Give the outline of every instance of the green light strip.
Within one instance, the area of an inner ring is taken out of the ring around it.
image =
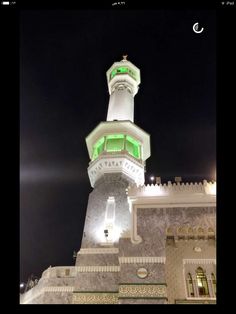
[[[122,134],[115,134],[111,135],[107,135],[106,137],[107,139],[111,139],[118,138],[119,139],[124,138],[124,135]]]
[[[137,146],[141,143],[131,137],[127,135],[126,138],[126,139],[132,143]]]
[[[131,76],[132,78],[136,80],[136,76],[137,76],[136,72],[132,71],[130,68],[126,67],[118,67],[114,69],[113,69],[111,73],[110,74],[110,80],[117,74],[127,74]]]
[[[118,134],[110,134],[105,137],[100,138],[94,145],[93,147],[93,151],[92,160],[96,159],[104,150],[108,152],[119,152],[123,150],[126,150],[129,154],[138,159],[142,158],[141,157],[140,150],[141,143],[133,138],[132,136],[116,133]]]
[[[105,140],[103,136],[102,138],[98,140],[95,144],[93,148],[93,153],[92,160],[96,159],[100,154],[102,152],[104,148],[104,144]]]

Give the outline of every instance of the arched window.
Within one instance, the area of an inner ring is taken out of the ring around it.
[[[190,273],[188,273],[187,278],[187,284],[188,296],[190,297],[194,297],[194,293],[193,282],[192,277]]]
[[[216,297],[216,278],[214,273],[212,273],[211,276],[212,283],[213,287],[214,294]]]
[[[197,286],[199,295],[199,297],[205,297],[209,296],[209,291],[208,287],[207,278],[205,274],[205,273],[201,267],[198,267],[196,271]]]

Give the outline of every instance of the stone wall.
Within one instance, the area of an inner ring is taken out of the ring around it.
[[[105,210],[106,212],[107,198],[113,196],[115,199],[115,225],[118,231],[116,244],[118,243],[119,235],[126,231],[130,229],[130,218],[129,205],[127,200],[126,189],[129,183],[127,178],[122,175],[118,174],[105,174],[96,184],[94,190],[90,193],[87,210],[83,236],[81,248],[94,247],[100,247],[102,242],[105,242],[104,232]]]
[[[78,273],[75,283],[75,285],[74,290],[78,292],[87,291],[89,292],[94,291],[100,292],[113,291],[118,291],[119,273],[117,272],[100,272],[96,271],[98,272],[84,272]]]
[[[118,254],[78,254],[78,256],[76,262],[76,266],[93,266],[93,265],[97,266],[99,265],[100,266],[119,265]]]
[[[118,177],[104,176],[103,181],[98,184],[90,195],[85,226],[85,233],[82,244],[82,249],[78,252],[75,267],[49,267],[43,274],[37,285],[22,296],[20,302],[30,304],[47,304],[92,303],[101,304],[105,303],[134,304],[157,304],[181,302],[187,299],[184,272],[186,266],[194,270],[195,265],[192,261],[198,260],[198,266],[203,262],[203,268],[209,272],[212,267],[208,262],[216,259],[215,235],[216,231],[215,220],[215,207],[171,207],[167,208],[143,207],[137,207],[137,234],[141,239],[141,243],[132,243],[130,236],[122,237],[113,247],[103,246],[92,237],[96,231],[97,225],[103,221],[107,198],[114,195],[116,202],[116,222],[125,228],[131,228],[129,207],[125,190],[128,183],[122,176]],[[147,274],[142,278],[138,275],[141,268]]]
[[[204,265],[204,259],[216,259],[216,245],[214,240],[181,240],[177,242],[171,241],[167,244],[166,249],[166,278],[168,299],[168,303],[175,303],[175,300],[180,300],[186,299],[187,295],[186,294],[184,272],[184,268],[183,259],[202,259],[203,261],[201,265],[204,269],[210,266],[208,264]],[[201,249],[201,251],[197,250],[196,252],[194,249],[196,247]],[[191,265],[195,270],[197,265]]]

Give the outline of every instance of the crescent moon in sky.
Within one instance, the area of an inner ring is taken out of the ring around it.
[[[198,25],[200,24],[198,22],[194,24],[193,27],[193,31],[196,33],[203,33],[201,32],[205,29],[203,28],[202,28],[199,30],[198,31],[199,27]]]

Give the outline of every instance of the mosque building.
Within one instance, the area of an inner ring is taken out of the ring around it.
[[[211,182],[183,183],[180,177],[176,177],[174,182],[169,181],[163,184],[158,176],[153,185],[145,185],[145,162],[151,155],[150,135],[134,123],[134,97],[138,92],[141,80],[139,69],[124,56],[122,60],[113,64],[106,73],[110,97],[106,121],[100,122],[86,138],[89,157],[88,175],[93,190],[89,196],[81,248],[77,253],[75,266],[51,267],[45,270],[37,284],[20,296],[20,304],[145,304],[216,303],[216,181]]]

